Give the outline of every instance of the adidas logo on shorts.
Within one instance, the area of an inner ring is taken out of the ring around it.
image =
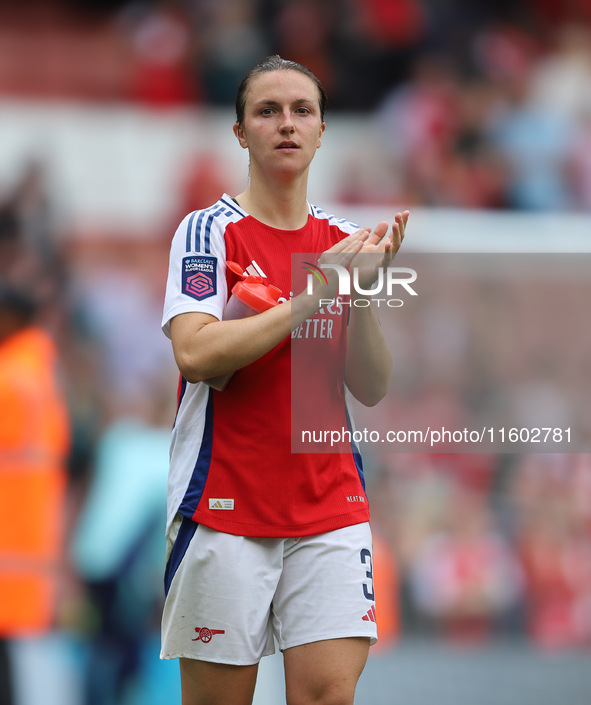
[[[362,617],[363,620],[366,621],[376,622],[376,614],[375,607],[373,604],[370,610],[368,610],[367,614]]]

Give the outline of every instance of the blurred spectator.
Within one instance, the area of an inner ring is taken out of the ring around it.
[[[86,674],[86,705],[116,705],[138,701],[143,651],[151,636],[159,633],[159,613],[163,599],[163,576],[165,552],[166,488],[170,439],[171,410],[158,393],[111,409],[112,419],[99,440],[92,480],[73,540],[72,551],[74,563],[86,586],[90,606],[97,618],[87,626],[90,633],[90,654]]]
[[[98,410],[96,341],[90,340],[78,294],[73,290],[66,244],[52,193],[49,167],[38,159],[25,163],[15,185],[4,199],[0,212],[0,276],[25,288],[37,305],[37,318],[51,333],[59,350],[64,370],[62,385],[67,397],[72,429],[72,444],[68,460],[69,479],[76,483],[84,474],[94,441],[93,434],[99,414]]]
[[[238,0],[215,0],[217,1],[195,4],[196,35],[199,49],[195,58],[196,63],[195,70],[201,77],[208,102],[215,104],[234,105],[236,92],[241,81],[248,71],[269,52],[266,42],[256,21],[257,3]]]
[[[443,634],[452,639],[482,639],[492,633],[499,619],[515,606],[522,594],[522,575],[516,556],[499,532],[483,497],[457,488],[448,509],[449,514],[445,525],[428,537],[419,547],[410,564],[410,584],[412,597],[419,612],[435,621],[443,629]]]
[[[561,25],[570,20],[589,24],[591,21],[591,6],[587,0],[545,0],[531,0],[527,3],[528,9],[532,10],[543,32],[552,33],[556,27]]]
[[[416,0],[373,0],[369,2],[341,0],[324,3],[331,11],[330,31],[327,36],[333,70],[334,84],[330,86],[329,95],[332,105],[341,109],[361,111],[373,110],[382,100],[388,91],[408,78],[412,62],[425,38],[427,28],[423,3]]]
[[[555,50],[534,65],[531,78],[532,94],[532,102],[545,108],[562,112],[571,119],[581,118],[591,110],[591,28],[579,25],[569,24],[558,29]]]
[[[541,507],[539,512],[532,516],[522,535],[520,547],[527,580],[528,612],[528,624],[530,635],[541,646],[556,648],[560,647],[589,646],[591,641],[591,539],[589,532],[556,511],[542,512]]]
[[[17,216],[11,204],[3,204],[0,208],[0,276],[4,277],[8,277],[12,275],[21,247],[20,238],[20,229]]]
[[[198,209],[207,208],[218,200],[221,194],[229,192],[231,186],[218,154],[206,152],[193,156],[189,161],[185,178],[180,196],[181,200],[181,207],[179,211],[179,222],[186,214]]]
[[[280,55],[302,64],[313,70],[320,79],[329,95],[334,88],[334,79],[333,68],[329,53],[329,39],[331,27],[331,18],[330,6],[326,3],[320,3],[309,0],[295,0],[289,3],[284,3],[275,18],[273,26],[277,44],[277,50]]]
[[[505,192],[508,173],[505,164],[500,154],[495,150],[486,133],[489,114],[495,102],[495,90],[482,79],[464,82],[458,95],[457,129],[442,163],[440,191],[443,204],[456,207],[475,208],[502,208],[507,206]]]
[[[471,41],[471,47],[472,61],[477,72],[493,85],[501,84],[516,78],[526,82],[538,57],[539,49],[533,37],[517,26],[504,23],[500,24],[493,24],[486,26],[472,36]]]
[[[0,274],[15,281],[26,282],[37,303],[48,313],[48,309],[57,304],[64,304],[57,301],[64,290],[66,270],[62,245],[57,236],[56,216],[49,192],[47,168],[40,160],[32,160],[25,164],[20,177],[0,208],[0,250],[4,255],[0,260]]]
[[[443,205],[463,207],[496,207],[502,204],[502,174],[499,163],[487,143],[481,121],[490,103],[489,93],[477,85],[461,87],[455,69],[446,56],[425,56],[415,63],[412,79],[387,96],[377,115],[382,145],[386,147],[394,171],[400,174],[407,185],[402,194],[403,200],[430,205]]]
[[[201,88],[191,75],[191,34],[188,18],[179,11],[180,4],[170,0],[163,0],[152,6],[133,3],[124,8],[120,15],[120,23],[129,35],[134,58],[131,81],[130,94],[133,99],[147,106],[160,107],[172,107],[200,101],[202,97]]]
[[[547,108],[535,105],[531,99],[528,77],[516,76],[504,83],[504,103],[492,118],[489,133],[492,144],[497,148],[509,167],[508,199],[509,205],[519,209],[534,210],[565,210],[571,203],[566,176],[566,156],[569,150],[573,124],[564,114],[554,108]]]
[[[586,113],[582,116],[573,136],[571,147],[567,156],[567,168],[570,178],[574,205],[584,211],[591,212],[591,106],[589,106]]]
[[[360,21],[362,32],[369,41],[385,47],[403,47],[418,43],[424,34],[426,19],[423,3],[419,0],[354,0],[355,10]]]
[[[1,660],[6,659],[6,641],[18,637],[39,637],[51,629],[56,618],[59,581],[61,577],[62,537],[66,484],[66,464],[69,442],[69,426],[65,402],[58,380],[56,367],[57,352],[51,337],[34,323],[35,303],[26,291],[0,280],[0,522],[0,642]],[[5,680],[0,685],[3,704],[11,704],[10,668],[5,666],[0,673]]]
[[[528,630],[535,642],[542,646],[553,648],[591,645],[591,523],[589,519],[591,502],[591,464],[588,456],[549,454],[525,456],[519,466],[513,487],[513,497],[520,521],[518,544],[525,571],[527,592],[526,600]]]
[[[161,312],[160,293],[138,263],[134,266],[110,263],[105,266],[96,267],[81,284],[83,288],[82,295],[89,326],[96,337],[101,354],[100,359],[101,390],[106,403],[110,399],[130,400],[143,399],[147,388],[156,388],[164,378],[170,379],[174,368],[174,361],[169,343],[160,332]]]
[[[416,62],[411,80],[389,94],[378,112],[378,122],[382,135],[382,144],[392,158],[400,164],[402,169],[411,169],[418,173],[413,177],[420,181],[427,178],[430,169],[436,169],[438,161],[454,133],[457,114],[458,87],[454,74],[454,69],[445,56],[426,56]],[[433,194],[433,198],[437,198],[437,194]]]

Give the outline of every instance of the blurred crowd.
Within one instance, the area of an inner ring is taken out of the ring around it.
[[[536,210],[591,210],[591,5],[584,0],[482,0],[184,0],[156,2],[27,2],[0,6],[0,95],[110,102],[131,101],[148,109],[231,104],[240,79],[261,57],[274,52],[312,67],[326,83],[332,110],[370,113],[382,161],[373,178],[369,168],[351,168],[343,182],[339,199],[344,203],[425,205]],[[1,368],[13,336],[43,330],[56,350],[40,360],[57,403],[67,406],[69,422],[52,459],[58,490],[49,521],[56,541],[26,569],[40,585],[50,558],[52,609],[35,624],[18,624],[14,614],[0,624],[0,689],[10,680],[10,640],[57,629],[76,636],[84,648],[85,704],[152,703],[156,685],[137,696],[148,641],[157,639],[162,593],[167,456],[177,374],[169,344],[159,330],[167,257],[165,240],[138,245],[115,239],[81,247],[59,230],[43,164],[32,161],[0,196],[0,388],[0,404],[16,378]],[[389,572],[380,596],[392,630],[473,643],[501,635],[524,637],[544,648],[591,647],[591,458],[580,455],[399,454],[368,459],[369,489],[376,535]],[[452,312],[432,310],[415,367],[404,365],[395,381],[403,394],[431,364],[441,366],[463,338]],[[7,452],[30,454],[35,433],[10,436],[0,430],[0,482],[7,475]],[[25,545],[12,539],[0,541],[0,585],[18,561],[31,558]],[[195,176],[188,210],[213,201],[212,167]],[[482,370],[474,369],[474,387],[464,391],[475,398],[487,392]],[[23,499],[16,487],[0,497],[1,507],[18,508]],[[3,430],[12,413],[3,407]]]
[[[166,253],[123,243],[105,244],[80,256],[56,228],[45,172],[37,162],[26,165],[12,192],[4,194],[0,207],[0,595],[0,699],[3,705],[33,705],[38,701],[16,675],[23,670],[22,644],[40,643],[39,679],[50,678],[52,644],[42,640],[55,633],[69,634],[71,643],[78,643],[76,657],[84,703],[102,705],[151,701],[146,690],[159,702],[156,675],[150,685],[142,684],[158,663],[159,616],[163,597],[164,536],[167,470],[177,375],[169,344],[159,330]],[[43,701],[58,702],[59,696],[47,691]],[[159,686],[174,694],[167,682],[168,670]]]
[[[475,445],[464,444],[462,452],[438,452],[426,443],[416,447],[418,452],[369,456],[368,478],[374,528],[390,544],[396,557],[403,633],[434,635],[462,643],[479,643],[496,636],[524,636],[540,648],[591,647],[591,455],[548,450],[544,453],[509,454],[511,444],[496,445],[493,452],[473,453]],[[357,427],[378,430],[383,439],[389,429],[473,428],[498,428],[578,427],[582,437],[589,438],[586,409],[589,397],[587,364],[590,343],[582,329],[587,317],[578,302],[588,299],[588,276],[574,277],[572,266],[578,256],[567,258],[569,266],[550,283],[546,266],[536,269],[544,256],[438,254],[402,261],[417,268],[424,282],[417,303],[380,316],[395,362],[389,394],[379,406],[355,415]]]
[[[351,203],[397,203],[463,207],[538,210],[591,210],[591,9],[587,0],[482,0],[476,4],[465,0],[168,0],[146,1],[89,0],[81,2],[29,0],[0,7],[0,94],[88,100],[104,103],[131,102],[151,108],[233,105],[239,81],[261,57],[275,52],[311,67],[326,84],[332,110],[374,114],[373,130],[379,146],[379,163],[355,167],[356,154],[340,188],[340,200]]]
[[[588,456],[551,454],[543,455],[496,456],[461,454],[396,454],[380,460],[372,498],[373,528],[389,540],[397,559],[400,589],[398,595],[403,634],[415,634],[446,639],[456,644],[475,645],[493,638],[526,636],[534,645],[546,649],[591,647],[591,461]]]

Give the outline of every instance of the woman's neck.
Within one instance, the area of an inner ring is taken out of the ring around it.
[[[261,222],[272,227],[285,230],[297,230],[305,226],[308,220],[308,205],[306,199],[307,178],[296,181],[267,183],[259,178],[252,180],[248,188],[235,198],[242,209]]]

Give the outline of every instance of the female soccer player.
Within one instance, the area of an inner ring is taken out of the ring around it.
[[[321,349],[310,390],[319,397],[330,385],[344,406],[344,382],[354,396],[367,406],[377,403],[385,394],[393,363],[372,306],[321,306],[320,300],[333,299],[337,293],[337,274],[326,269],[327,281],[292,297],[291,253],[324,253],[319,261],[358,266],[360,287],[369,289],[380,266],[387,266],[400,246],[409,213],[398,214],[390,234],[384,221],[372,231],[335,218],[306,202],[308,169],[323,136],[326,95],[314,72],[274,55],[262,61],[245,77],[237,95],[235,135],[250,157],[250,183],[235,199],[225,195],[210,208],[190,214],[181,223],[172,244],[163,326],[170,337],[181,376],[178,411],[172,438],[168,504],[168,544],[162,658],[180,658],[183,705],[247,705],[252,702],[259,658],[274,651],[274,637],[284,655],[288,705],[352,705],[356,684],[376,635],[368,508],[358,456],[351,451],[335,454],[290,453],[290,344],[310,343]],[[239,278],[225,263],[232,260],[283,290],[285,300],[267,311],[243,320],[221,320],[228,293]],[[235,373],[225,391],[213,391],[203,380],[230,372]],[[373,263],[358,254],[376,253]]]

